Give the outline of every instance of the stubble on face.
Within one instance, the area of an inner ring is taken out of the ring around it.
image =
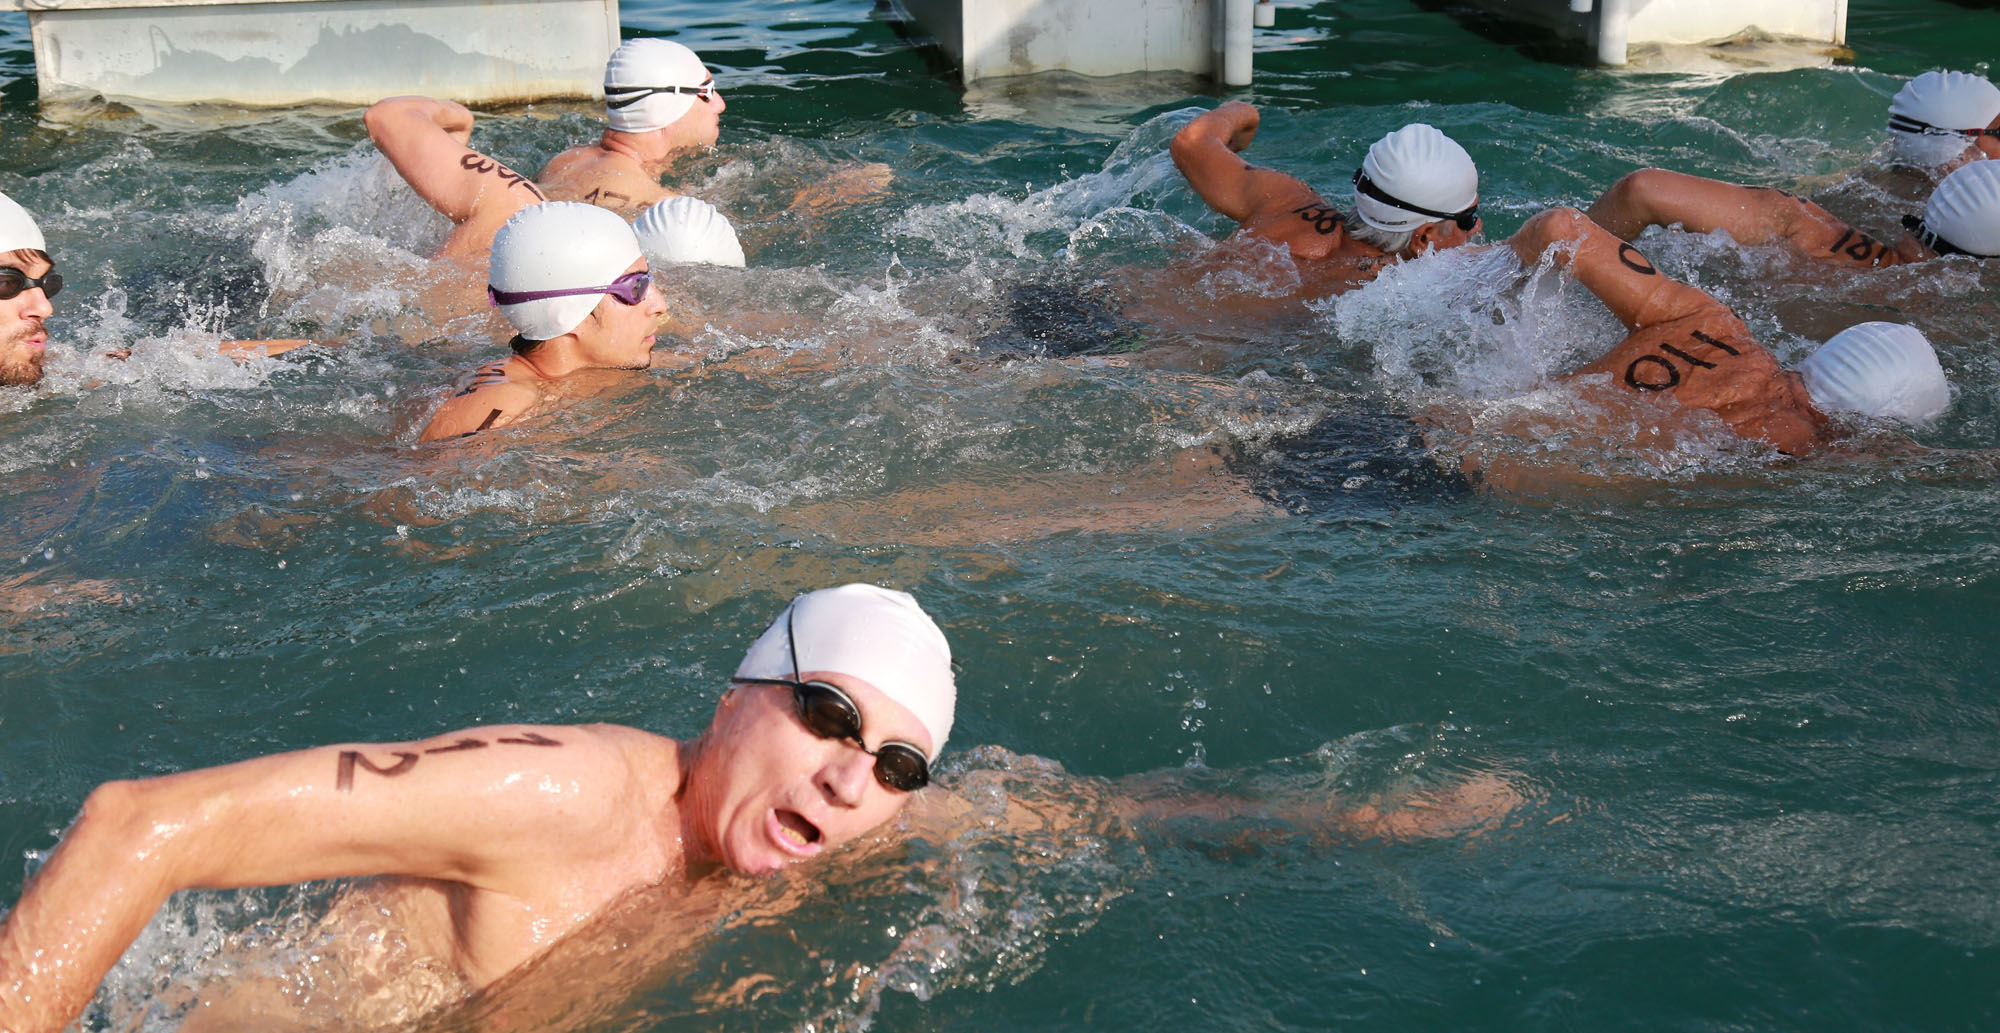
[[[30,344],[30,338],[45,343],[47,334],[40,317],[26,317],[0,337],[0,386],[31,386],[42,380],[46,354],[42,343]]]

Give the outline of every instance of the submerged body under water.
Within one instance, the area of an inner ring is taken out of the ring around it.
[[[1234,825],[1008,835],[979,824],[744,885],[733,907],[642,897],[592,936],[425,1022],[455,1029],[522,1015],[569,1029],[858,1028],[1990,1029],[2000,1017],[1994,881],[2000,850],[1998,481],[1980,465],[2000,443],[1997,271],[1965,258],[1856,275],[1709,237],[1657,233],[1639,244],[1662,269],[1721,295],[1788,364],[1840,327],[1872,318],[1913,321],[1934,341],[1957,393],[1915,458],[1873,427],[1846,453],[1799,462],[1643,408],[1591,416],[1662,444],[1643,452],[1569,433],[1580,403],[1551,380],[1610,346],[1618,327],[1575,283],[1486,250],[1412,262],[1341,298],[1311,297],[1283,254],[1233,241],[1166,160],[1171,133],[1216,97],[1194,80],[1046,78],[959,91],[865,3],[625,2],[627,32],[674,33],[708,59],[729,99],[721,146],[674,175],[738,222],[750,268],[674,270],[672,299],[698,326],[663,346],[701,361],[606,379],[539,420],[458,443],[418,447],[415,435],[458,378],[502,349],[491,315],[473,303],[440,320],[423,297],[446,275],[426,259],[445,228],[371,151],[357,112],[141,112],[105,104],[38,118],[23,21],[0,41],[0,188],[39,214],[67,278],[46,385],[0,395],[0,539],[15,543],[0,595],[0,853],[45,851],[92,785],[312,744],[402,738],[494,721],[615,722],[693,736],[751,636],[794,592],[855,579],[909,589],[940,619],[961,662],[959,720],[939,780],[978,806],[1093,814],[1101,781],[1174,770],[1202,791],[1250,799],[1392,800],[1491,774],[1526,801],[1485,834],[1393,843]],[[1247,155],[1340,195],[1369,141],[1411,120],[1438,125],[1474,155],[1491,240],[1550,204],[1580,204],[1647,164],[1808,192],[1878,237],[1922,194],[1880,167],[1883,112],[1901,82],[1929,66],[1972,68],[1995,43],[1989,12],[1921,0],[1853,4],[1848,63],[1761,70],[1665,52],[1616,73],[1548,64],[1397,0],[1287,6],[1258,42],[1260,134]],[[205,994],[261,986],[314,1022],[400,1022],[405,1011],[368,1011],[370,964],[395,968],[403,946],[338,887],[177,897],[105,985],[90,1028],[172,1030]],[[586,105],[484,112],[473,143],[523,169],[596,131]],[[857,160],[895,169],[886,195],[815,219],[787,211],[792,192]],[[1522,464],[1589,471],[1588,482],[1510,495],[1459,481],[1454,457],[1500,449]],[[344,344],[244,364],[213,354],[218,337],[336,337]],[[340,973],[316,965],[331,910],[375,959]],[[17,897],[27,865],[0,868],[0,900]]]

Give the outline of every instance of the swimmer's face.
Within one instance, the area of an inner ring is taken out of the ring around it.
[[[0,300],[0,386],[22,386],[35,384],[42,378],[48,337],[44,321],[54,313],[44,288],[36,287],[24,290],[12,298]],[[16,269],[31,278],[40,279],[53,270],[53,264],[39,251],[18,250],[0,256],[0,266]]]
[[[714,146],[719,138],[719,120],[727,105],[718,89],[711,88],[706,95],[697,97],[692,107],[667,129],[676,147],[706,148]],[[711,72],[710,85],[714,81]]]
[[[651,352],[656,340],[654,330],[667,309],[658,287],[649,285],[640,303],[628,305],[610,295],[604,296],[588,318],[576,331],[587,361],[596,366],[625,369],[643,369],[651,365]],[[647,263],[641,258],[628,267],[625,274],[647,270]]]
[[[738,683],[719,705],[684,798],[683,823],[693,823],[694,841],[707,845],[715,860],[742,874],[763,874],[818,855],[861,836],[892,818],[914,794],[888,789],[875,775],[875,758],[849,740],[821,738],[801,721],[790,687]],[[849,696],[861,714],[861,736],[871,749],[893,740],[911,744],[928,753],[932,741],[918,717],[862,679],[834,672],[806,671],[802,679],[830,682]]]

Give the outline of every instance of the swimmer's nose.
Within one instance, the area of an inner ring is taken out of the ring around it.
[[[830,802],[843,807],[855,807],[861,803],[869,783],[873,778],[874,757],[844,741],[827,740],[832,749],[820,771],[820,786]]]
[[[53,314],[53,306],[42,287],[35,287],[23,292],[22,296],[27,303],[23,311],[23,315],[36,317],[45,319]]]

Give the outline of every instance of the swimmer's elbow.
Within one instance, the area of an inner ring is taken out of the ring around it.
[[[192,826],[185,816],[172,813],[170,802],[145,781],[115,781],[104,783],[90,793],[63,840],[65,850],[77,850],[90,859],[89,866],[99,871],[118,872],[127,878],[151,884],[153,895],[163,898],[187,885],[175,848]]]

